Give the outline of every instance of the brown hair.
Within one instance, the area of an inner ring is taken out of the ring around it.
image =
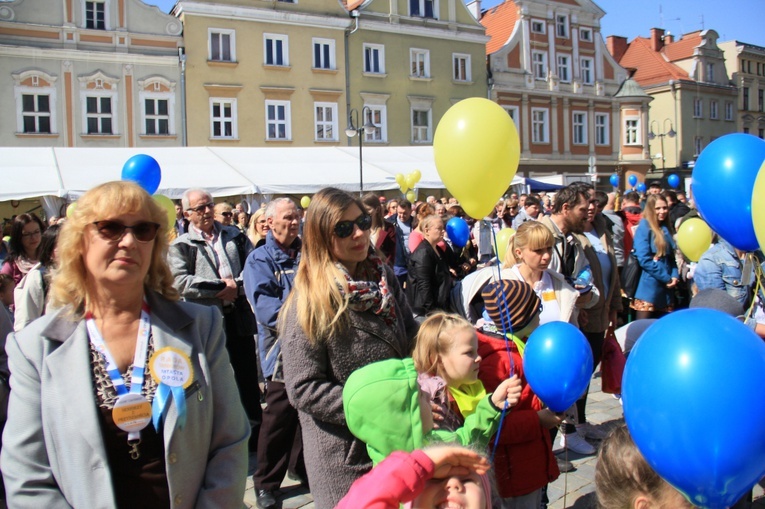
[[[415,348],[412,355],[417,373],[426,373],[432,376],[441,376],[439,369],[439,355],[448,352],[452,345],[454,334],[449,333],[456,328],[468,328],[472,330],[471,324],[459,315],[442,312],[436,312],[428,317],[420,326],[416,338]]]

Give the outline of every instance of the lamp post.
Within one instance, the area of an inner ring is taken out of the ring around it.
[[[371,121],[371,114],[363,125],[359,124],[358,110],[354,108],[349,111],[348,118],[348,126],[345,131],[345,133],[349,138],[359,135],[359,168],[360,190],[360,196],[363,195],[363,161],[362,157],[363,149],[363,143],[364,133],[373,131],[377,128]],[[372,112],[368,107],[364,107],[361,112],[362,120],[363,122],[366,111]],[[357,129],[356,125],[360,126]]]
[[[653,125],[659,123],[655,120],[653,120],[650,125],[650,130],[648,136],[648,140],[653,140],[657,137],[660,137],[661,147],[662,176],[663,178],[665,171],[665,162],[664,139],[665,136],[670,136],[668,137],[673,138],[677,135],[673,128],[671,120],[667,118],[665,118],[662,124],[663,132],[656,134],[654,131]],[[669,122],[669,131],[666,130],[666,123]]]

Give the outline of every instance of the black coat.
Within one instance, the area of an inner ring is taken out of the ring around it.
[[[449,266],[443,254],[439,256],[429,242],[423,240],[411,255],[408,267],[407,293],[412,309],[416,314],[421,316],[435,310],[450,310],[449,301],[452,282],[452,277],[449,271]]]

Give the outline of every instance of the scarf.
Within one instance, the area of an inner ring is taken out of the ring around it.
[[[479,402],[487,396],[486,391],[481,381],[478,380],[472,383],[463,385],[458,388],[448,387],[448,389],[458,406],[461,414],[465,417],[474,413]]]
[[[341,271],[345,278],[347,285],[347,293],[341,282],[337,282],[341,292],[348,303],[348,307],[354,311],[361,312],[371,311],[382,318],[388,326],[396,325],[396,313],[394,303],[394,298],[389,289],[386,272],[382,261],[371,247],[367,259],[358,266],[359,279],[355,281],[342,263],[336,263],[336,267]]]

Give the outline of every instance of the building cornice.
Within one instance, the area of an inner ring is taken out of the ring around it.
[[[447,40],[456,40],[462,42],[476,43],[485,45],[490,39],[490,37],[479,33],[471,33],[465,30],[475,31],[477,27],[469,26],[463,26],[464,30],[452,30],[454,24],[446,21],[433,20],[429,19],[425,21],[428,26],[424,26],[421,24],[406,24],[402,23],[396,24],[385,21],[380,21],[368,18],[360,18],[360,28],[366,30],[400,35],[415,36],[433,38]]]
[[[65,49],[55,48],[43,48],[24,46],[25,47],[16,46],[0,45],[0,56],[50,60],[100,62],[141,65],[165,66],[178,67],[178,56],[161,56],[145,55],[134,53],[123,53]]]
[[[349,28],[353,23],[348,16],[328,16],[279,10],[218,4],[212,4],[197,2],[190,2],[180,1],[175,8],[176,15],[187,15],[247,21],[272,22],[293,25],[342,30]]]

